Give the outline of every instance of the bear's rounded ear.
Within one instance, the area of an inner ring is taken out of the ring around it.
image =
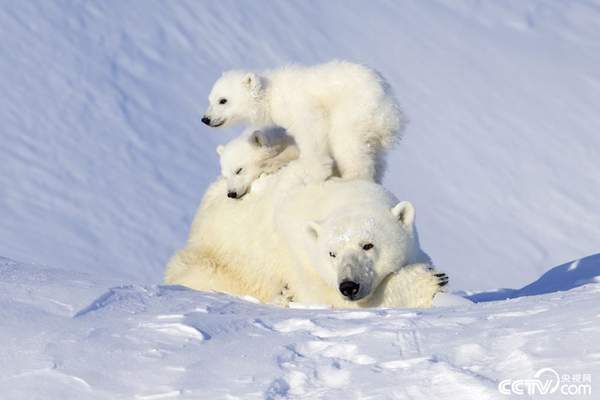
[[[319,224],[315,221],[309,221],[307,224],[306,228],[308,233],[310,237],[316,240],[319,237],[321,228]]]
[[[223,145],[219,145],[218,147],[217,145],[216,151],[219,156],[223,154],[224,148],[224,146]]]
[[[244,74],[243,80],[242,82],[245,87],[252,92],[257,92],[260,88],[260,80],[257,74],[253,73],[254,72],[250,72],[245,75]]]
[[[263,147],[268,145],[268,140],[267,136],[263,131],[259,130],[256,130],[252,132],[253,133],[249,136],[249,140],[251,144],[257,147]]]
[[[412,228],[414,222],[415,216],[415,208],[410,202],[406,201],[402,201],[395,206],[391,209],[392,215],[396,218],[407,227]]]

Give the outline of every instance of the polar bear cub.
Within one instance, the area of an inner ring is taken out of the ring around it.
[[[234,199],[238,199],[244,196],[249,190],[253,182],[263,175],[273,173],[291,161],[298,158],[298,150],[293,140],[281,127],[264,127],[262,128],[249,128],[238,137],[225,144],[217,147],[217,152],[220,158],[221,174],[227,181],[227,196]]]
[[[364,66],[342,61],[334,61],[314,66],[289,66],[259,74],[246,71],[227,71],[215,83],[209,95],[209,107],[202,119],[203,123],[212,127],[224,127],[239,123],[244,123],[257,126],[276,125],[283,127],[296,141],[300,154],[299,158],[308,182],[320,181],[330,177],[336,167],[343,178],[368,180],[380,182],[384,171],[384,154],[394,143],[402,132],[405,121],[389,86],[380,74]]]

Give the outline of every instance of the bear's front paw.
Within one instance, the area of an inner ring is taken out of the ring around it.
[[[294,301],[294,297],[288,285],[286,284],[282,289],[279,294],[274,297],[270,302],[271,304],[276,305],[283,307],[288,307],[290,302]]]

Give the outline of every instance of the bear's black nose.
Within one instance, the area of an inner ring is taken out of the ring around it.
[[[227,196],[230,198],[234,198],[233,199],[237,198],[237,193],[232,191],[233,192],[228,192]]]
[[[347,297],[352,300],[355,297],[359,290],[360,286],[358,283],[351,281],[346,281],[348,280],[341,282],[339,286],[339,291],[346,297]]]
[[[201,120],[203,123],[210,126],[210,122],[211,122],[210,118],[209,118],[205,116],[203,116]]]

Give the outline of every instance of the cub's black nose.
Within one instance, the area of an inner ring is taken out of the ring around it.
[[[211,122],[210,118],[209,118],[205,116],[203,116],[201,120],[203,123],[210,126],[210,122]]]
[[[358,283],[351,281],[342,281],[339,286],[339,290],[344,296],[350,298],[348,299],[352,299],[355,297],[359,290],[360,286]]]
[[[228,192],[227,196],[230,198],[234,198],[233,199],[237,198],[237,193],[235,192]]]

